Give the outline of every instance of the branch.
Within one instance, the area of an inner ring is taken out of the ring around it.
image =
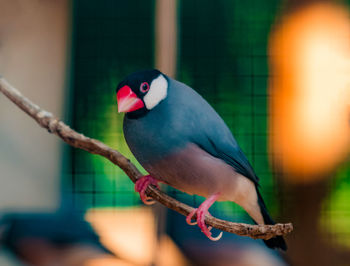
[[[134,183],[142,176],[138,169],[129,160],[116,150],[111,148],[99,141],[85,136],[73,130],[68,126],[50,113],[42,109],[24,96],[16,89],[7,82],[4,78],[0,77],[0,91],[21,109],[34,119],[41,126],[46,129],[51,133],[56,135],[71,146],[85,150],[93,154],[97,154],[103,156],[122,169]],[[206,224],[220,230],[236,234],[242,236],[248,236],[252,238],[257,238],[266,240],[278,235],[286,235],[294,229],[291,223],[270,225],[251,225],[247,224],[230,222],[212,217],[207,215],[204,220]],[[193,209],[193,208],[174,199],[159,190],[153,186],[149,186],[146,191],[146,194],[167,207],[183,215],[187,216]]]

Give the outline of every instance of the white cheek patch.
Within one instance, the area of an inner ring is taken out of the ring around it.
[[[144,97],[143,99],[147,109],[150,110],[156,106],[159,102],[166,98],[167,94],[168,83],[164,76],[161,74],[155,79],[154,79],[150,85],[150,88],[148,92]]]

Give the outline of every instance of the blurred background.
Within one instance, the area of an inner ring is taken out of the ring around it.
[[[350,72],[350,1],[282,0],[213,1],[207,0],[136,0],[128,1],[106,0],[60,0],[0,0],[0,74],[42,108],[55,114],[77,131],[102,141],[121,152],[141,169],[125,144],[122,129],[123,114],[118,114],[115,93],[116,86],[125,76],[140,69],[155,68],[189,85],[202,95],[225,120],[260,178],[261,192],[272,215],[277,222],[293,222],[295,230],[286,238],[289,249],[285,254],[267,249],[261,241],[225,233],[219,242],[211,242],[195,227],[187,226],[184,217],[157,204],[151,207],[142,204],[132,182],[120,169],[101,157],[70,147],[38,126],[4,96],[0,95],[0,244],[0,265],[260,265],[350,265],[350,165],[347,159],[349,150]],[[213,204],[211,214],[222,219],[240,222],[253,223],[244,211],[231,201]],[[176,199],[196,207],[205,199],[163,186],[163,190]]]

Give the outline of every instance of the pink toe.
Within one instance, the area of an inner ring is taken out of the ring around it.
[[[158,182],[156,179],[149,175],[147,175],[138,179],[135,183],[135,191],[139,192],[141,200],[142,200],[144,204],[149,205],[154,203],[155,202],[151,199],[153,198],[148,197],[145,192],[146,192],[147,188],[149,185],[153,185],[159,188]]]
[[[145,198],[147,199],[143,200],[143,203],[146,205],[151,205],[155,203],[155,202],[152,198],[148,197]]]
[[[197,215],[200,217],[198,217],[199,221],[197,220],[198,221],[198,225],[203,233],[208,237],[212,236],[211,235],[211,234],[207,227],[205,223],[205,213],[201,211],[199,211]]]
[[[193,216],[194,216],[195,212],[196,214],[197,209],[193,209],[188,215],[186,218],[186,220],[187,224],[192,225],[198,224],[196,223],[198,222],[193,222],[191,221]]]
[[[146,180],[145,181],[145,177],[142,177],[138,179],[135,183],[135,191],[140,192],[142,191],[142,188]]]
[[[215,241],[217,241],[221,239],[222,238],[223,232],[220,232],[218,236],[214,237],[210,236],[212,235],[208,236],[207,236],[210,240]]]
[[[201,230],[210,240],[214,241],[218,241],[222,237],[223,233],[221,231],[220,234],[216,237],[212,237],[212,233],[211,231],[212,227],[207,227],[204,221],[205,217],[205,213],[204,212],[200,212],[200,214],[196,214],[200,217],[198,223],[198,224]]]

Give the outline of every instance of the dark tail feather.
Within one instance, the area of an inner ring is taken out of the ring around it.
[[[281,236],[277,236],[268,240],[263,240],[266,245],[270,248],[274,249],[275,248],[279,248],[285,251],[287,250],[287,246],[283,237]],[[269,224],[272,225],[276,223],[272,220],[272,219],[268,213],[266,206],[260,194],[257,187],[258,201],[258,203],[260,207],[261,211],[264,221],[265,224]]]

